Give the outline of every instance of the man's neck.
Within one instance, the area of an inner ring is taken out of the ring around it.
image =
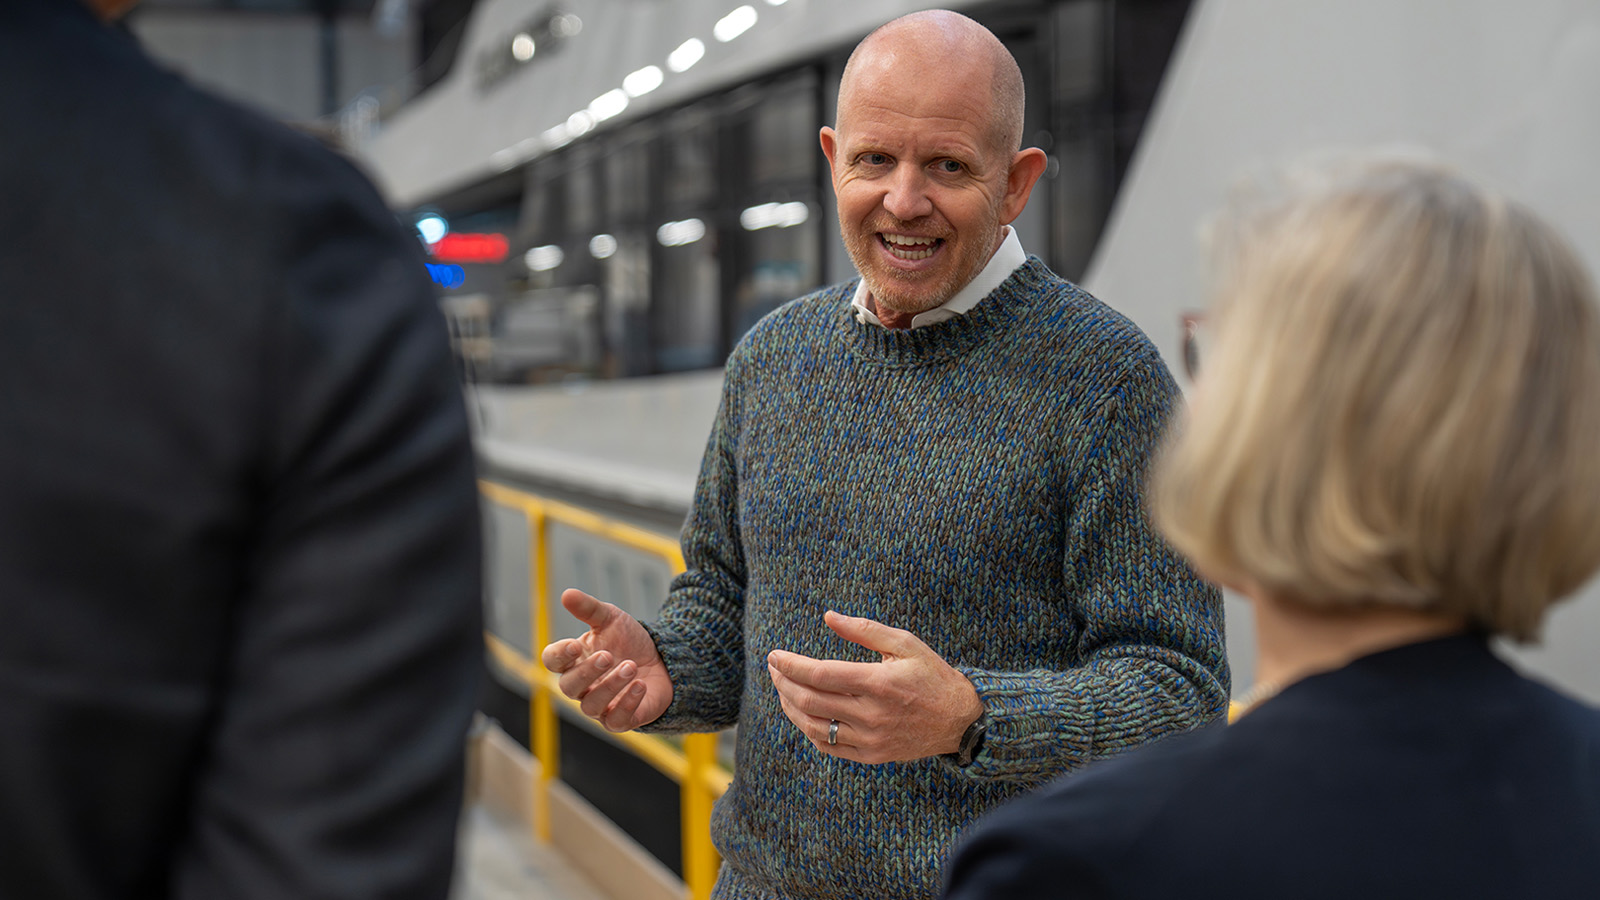
[[[868,306],[877,318],[883,327],[893,330],[910,328],[914,317],[921,312],[902,312],[881,307],[873,296],[869,295],[867,299]]]

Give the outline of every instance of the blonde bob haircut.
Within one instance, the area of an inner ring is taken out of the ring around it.
[[[1464,616],[1475,628],[1525,641],[1536,639],[1546,609],[1581,586],[1600,563],[1600,338],[1594,289],[1573,249],[1530,211],[1433,162],[1367,158],[1288,173],[1272,194],[1242,192],[1211,226],[1213,265],[1211,339],[1186,413],[1154,469],[1151,501],[1155,518],[1172,543],[1210,577],[1296,603],[1328,609],[1388,605]]]

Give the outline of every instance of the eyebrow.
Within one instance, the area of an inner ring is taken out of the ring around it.
[[[924,149],[928,158],[954,158],[964,160],[977,160],[983,157],[985,151],[980,147],[955,143],[940,143]],[[879,152],[898,157],[900,153],[889,146],[890,142],[881,140],[869,136],[855,139],[846,139],[844,147],[851,157],[866,153]]]

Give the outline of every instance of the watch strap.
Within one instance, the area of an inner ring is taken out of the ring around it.
[[[957,751],[954,755],[957,765],[964,767],[971,764],[982,747],[987,728],[988,722],[986,710],[966,728],[961,737]]]

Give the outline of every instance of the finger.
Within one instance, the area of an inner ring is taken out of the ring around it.
[[[803,735],[810,736],[807,732],[807,716],[793,707],[787,698],[780,693],[779,698],[780,706],[785,715]]]
[[[637,666],[630,660],[624,660],[612,670],[591,684],[588,690],[580,701],[580,707],[584,714],[593,719],[599,720],[637,674]]]
[[[850,723],[844,720],[831,719],[819,720],[818,739],[823,745],[828,747],[828,752],[838,754],[856,748],[854,730]],[[835,738],[834,742],[829,742],[830,735]],[[837,729],[833,728],[837,721]]]
[[[772,650],[768,655],[769,668],[774,668],[791,680],[819,690],[852,696],[865,692],[870,684],[874,672],[881,667],[881,663],[865,663],[836,660],[821,660],[783,650]]]
[[[860,747],[852,745],[847,745],[842,742],[837,745],[830,747],[824,743],[819,749],[825,748],[824,752],[835,757],[853,762],[870,764],[879,763],[884,761],[872,757]]]
[[[541,654],[541,662],[548,671],[557,674],[565,672],[581,659],[584,651],[581,643],[574,639],[564,639],[553,642],[545,647]]]
[[[563,607],[575,617],[593,629],[602,629],[619,610],[612,604],[600,600],[579,590],[569,588],[563,592],[561,599]]]
[[[639,725],[637,712],[646,694],[646,685],[641,681],[636,679],[624,686],[613,703],[598,720],[610,732],[621,732],[633,729]]]
[[[925,645],[911,632],[889,626],[871,619],[844,615],[830,609],[824,616],[825,623],[842,638],[880,653],[887,657],[903,657],[913,655]]]
[[[558,684],[563,694],[573,699],[581,700],[592,690],[594,685],[608,673],[615,661],[613,655],[608,651],[601,650],[573,664],[561,675]]]
[[[797,708],[780,694],[780,704],[785,714],[801,733],[805,737],[824,753],[832,752],[846,743],[843,733],[844,723],[840,722],[840,731],[837,735],[837,743],[830,745],[828,739],[833,719],[811,715]]]
[[[806,685],[793,681],[769,665],[769,674],[782,700],[808,715],[826,720],[846,716],[859,705],[848,695],[818,691]]]

